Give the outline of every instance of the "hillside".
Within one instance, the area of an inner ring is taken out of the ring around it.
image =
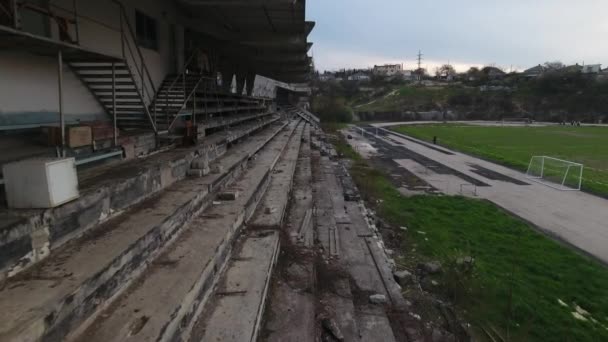
[[[503,79],[486,82],[444,83],[427,81],[422,85],[404,82],[390,82],[376,81],[369,83],[347,82],[318,84],[316,99],[335,99],[351,110],[355,117],[362,120],[421,119],[437,118],[438,113],[449,113],[449,118],[460,119],[498,119],[516,117],[523,117],[537,120],[560,121],[578,120],[588,122],[606,121],[608,110],[608,83],[579,73],[556,73],[533,79],[526,79],[520,76],[510,75]],[[323,112],[322,101],[315,101],[317,112]]]

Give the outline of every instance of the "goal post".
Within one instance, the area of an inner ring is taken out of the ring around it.
[[[526,174],[526,178],[559,190],[572,191],[576,191],[581,190],[584,165],[576,162],[569,161],[547,156],[533,156],[530,160]]]

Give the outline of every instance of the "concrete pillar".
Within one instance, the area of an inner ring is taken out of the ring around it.
[[[242,95],[245,86],[246,74],[246,73],[241,71],[236,74],[236,92],[238,95]]]
[[[248,96],[252,96],[254,86],[256,75],[255,71],[250,70],[247,72],[246,79],[246,91]]]
[[[226,93],[230,92],[231,86],[232,81],[235,73],[235,69],[233,65],[229,62],[225,62],[220,64],[220,70],[222,77],[222,83],[221,90]]]

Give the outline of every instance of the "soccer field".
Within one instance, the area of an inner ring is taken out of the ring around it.
[[[608,196],[608,127],[576,127],[570,126],[518,127],[480,126],[456,124],[431,124],[427,125],[406,125],[392,128],[396,131],[427,141],[432,141],[435,135],[438,140],[438,144],[524,171],[527,169],[530,158],[536,155],[544,155],[577,162],[585,165],[582,186],[584,190],[603,196]]]

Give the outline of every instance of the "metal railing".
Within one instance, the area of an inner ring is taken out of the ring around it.
[[[108,0],[118,6],[119,29],[90,17],[83,16],[78,14],[77,0],[72,0],[72,9],[49,2],[48,7],[42,7],[27,1],[8,0],[9,6],[2,6],[0,10],[6,17],[14,19],[14,29],[21,29],[17,24],[18,10],[29,10],[47,16],[56,22],[60,33],[60,40],[72,44],[81,45],[79,25],[80,20],[85,20],[119,33],[121,43],[121,57],[134,84],[136,93],[142,103],[143,109],[154,131],[158,133],[155,120],[156,108],[151,115],[148,105],[152,103],[156,94],[156,87],[146,64],[143,54],[137,41],[137,37],[130,22],[124,5],[119,0]],[[75,39],[70,38],[70,24],[74,27]],[[111,115],[116,116],[116,107]],[[115,91],[114,83],[111,90]]]
[[[134,83],[136,91],[142,103],[146,115],[155,133],[158,133],[155,119],[156,117],[156,106],[153,107],[153,114],[151,114],[148,105],[153,103],[155,97],[157,92],[154,82],[147,67],[141,50],[137,42],[137,38],[127,16],[125,7],[122,3],[116,0],[110,0],[119,6],[120,36],[121,34],[121,53],[126,67]],[[135,75],[133,72],[129,59],[134,63]],[[141,91],[137,86],[137,80],[140,80]],[[135,54],[131,45],[135,46]],[[114,113],[117,111],[114,107]],[[125,25],[127,29],[125,32]],[[127,50],[129,54],[127,56]]]

